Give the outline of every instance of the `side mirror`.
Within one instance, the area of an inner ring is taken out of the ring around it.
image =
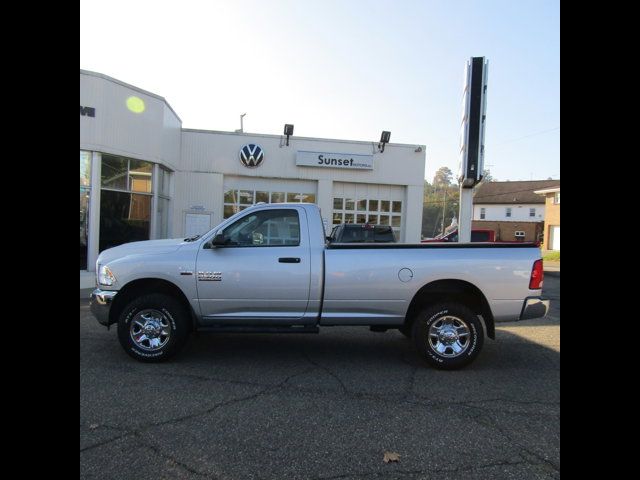
[[[225,233],[217,233],[213,239],[212,238],[211,245],[212,247],[225,246],[227,242],[227,240],[224,234]]]

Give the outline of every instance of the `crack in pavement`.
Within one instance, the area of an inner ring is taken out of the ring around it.
[[[387,477],[398,474],[411,476],[431,474],[454,473],[466,473],[484,469],[502,466],[515,466],[520,465],[541,466],[541,464],[532,463],[523,458],[523,460],[518,462],[500,461],[478,465],[463,465],[449,469],[431,469],[409,470],[394,469],[384,472],[379,471],[365,472],[358,472],[329,476],[324,476],[314,477],[309,480],[332,480],[345,479],[351,477],[359,478],[380,476]]]
[[[405,402],[409,402],[409,399],[414,395],[413,390],[418,369],[417,365],[413,367],[410,373],[406,389],[400,401]]]
[[[311,365],[324,371],[337,381],[341,387],[345,395],[349,395],[350,392],[341,379],[328,368],[311,359],[309,355],[305,350],[302,353],[303,356]]]
[[[300,372],[288,376],[276,385],[272,385],[254,394],[229,400],[215,404],[206,410],[159,422],[155,422],[143,425],[135,429],[128,429],[116,427],[109,427],[126,432],[122,435],[84,448],[80,450],[81,453],[107,444],[129,436],[139,436],[145,431],[151,428],[164,425],[177,423],[197,417],[209,414],[220,408],[230,405],[243,402],[257,398],[262,395],[283,389],[288,381],[297,376],[310,372],[314,368],[308,368]]]
[[[80,453],[82,453],[91,450],[95,448],[100,447],[105,445],[116,441],[127,437],[132,435],[133,433],[129,431],[125,431],[125,433],[119,436],[94,444],[91,445],[80,449]]]
[[[509,434],[505,432],[503,428],[497,424],[488,412],[494,412],[481,407],[470,405],[466,405],[465,408],[469,411],[480,411],[481,413],[477,415],[468,415],[460,418],[468,418],[480,425],[495,430],[507,440],[518,447],[524,452],[534,457],[544,464],[551,467],[556,472],[560,473],[560,467],[550,460],[548,460],[536,452],[533,451],[528,447],[513,439]],[[521,458],[526,459],[521,453],[520,454]]]
[[[136,432],[134,435],[140,442],[140,446],[146,448],[156,455],[177,465],[192,474],[203,477],[208,478],[212,480],[217,480],[220,478],[214,475],[202,472],[198,470],[190,465],[179,460],[173,456],[168,454],[164,452],[158,447],[146,441],[142,436],[142,435]]]
[[[416,367],[408,381],[407,387],[400,398],[388,399],[380,396],[349,391],[341,380],[331,373],[327,372],[343,387],[343,394],[355,399],[363,399],[370,400],[398,402],[419,405],[428,405],[437,409],[455,406],[463,407],[458,412],[462,418],[467,418],[485,427],[495,430],[507,440],[521,449],[518,455],[523,461],[519,462],[495,462],[474,466],[461,466],[451,469],[395,470],[387,472],[365,472],[344,474],[330,477],[315,477],[319,480],[334,480],[352,477],[364,477],[387,476],[391,473],[410,476],[444,473],[468,472],[503,465],[513,465],[526,464],[539,467],[545,466],[559,473],[561,469],[551,461],[511,438],[490,416],[487,412],[493,413],[496,411],[480,405],[489,402],[502,402],[527,405],[559,405],[559,402],[547,402],[534,400],[526,401],[497,397],[492,398],[461,401],[437,401],[423,397],[417,397],[424,401],[409,401],[417,370]],[[251,400],[266,394],[275,393],[291,388],[287,384],[291,379],[318,369],[327,370],[321,365],[308,358],[311,367],[290,375],[277,384],[270,385],[253,394],[218,403],[205,410],[164,421],[147,424],[135,429],[126,429],[101,423],[98,428],[106,428],[124,432],[118,436],[81,449],[81,453],[133,436],[139,440],[141,446],[145,447],[157,455],[170,461],[194,475],[217,480],[214,475],[205,473],[165,452],[161,448],[146,441],[144,435],[147,430],[159,426],[179,423],[200,416],[207,415],[223,407]],[[503,412],[509,415],[522,412]],[[304,389],[292,388],[296,390],[307,391]],[[540,462],[535,464],[534,459]]]

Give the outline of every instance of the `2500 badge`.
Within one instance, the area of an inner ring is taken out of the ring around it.
[[[221,281],[222,279],[222,273],[220,272],[210,272],[198,271],[197,276],[198,280],[201,281]]]

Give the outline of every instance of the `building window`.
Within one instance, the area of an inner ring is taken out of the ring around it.
[[[284,203],[285,201],[286,196],[285,192],[271,192],[270,195],[270,203]]]
[[[316,203],[316,195],[311,193],[289,192],[273,192],[256,190],[225,188],[223,198],[223,218],[225,219],[230,217],[234,214],[245,209],[254,204],[259,202],[272,203],[282,203],[286,202],[301,203]]]
[[[168,238],[169,234],[169,220],[168,222],[169,214],[170,190],[169,185],[171,173],[161,167],[158,170],[158,193],[156,219],[156,238],[159,239]]]
[[[136,194],[102,189],[100,205],[100,251],[125,243],[136,241],[148,240],[150,232],[151,202],[151,195]]]
[[[352,211],[356,210],[355,209],[355,200],[350,198],[346,198],[348,199],[345,199],[345,210]]]
[[[486,208],[482,207],[480,209],[480,219],[485,219],[486,215]]]
[[[534,208],[530,208],[529,211],[529,217],[535,217],[536,211],[536,209]]]
[[[560,204],[560,192],[555,192],[554,195],[554,204]]]
[[[129,167],[130,190],[134,192],[147,193],[152,193],[152,180],[153,164],[138,160],[130,160]]]
[[[89,225],[88,218],[90,191],[91,161],[92,153],[87,151],[80,151],[80,270],[87,270],[88,238]]]
[[[507,207],[506,210],[506,216],[507,218],[511,217],[512,211],[511,207]]]
[[[343,223],[348,223],[380,225],[392,226],[393,230],[398,234],[402,224],[402,201],[395,201],[375,199],[344,199],[340,197],[333,197],[333,209],[332,224],[337,225]]]
[[[102,154],[101,179],[100,224],[99,251],[101,251],[128,242],[146,240],[150,239],[153,163],[105,154]],[[161,231],[168,222],[166,217],[167,203],[159,202],[163,204],[159,209],[160,215],[159,222]],[[164,177],[159,189],[167,189]],[[163,200],[168,200],[167,196],[163,196]],[[162,195],[169,195],[165,190]],[[163,176],[168,173],[163,172]]]

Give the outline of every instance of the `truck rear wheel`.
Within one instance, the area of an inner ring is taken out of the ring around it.
[[[481,322],[476,314],[463,304],[453,302],[451,303],[444,303],[428,307],[421,311],[413,323],[412,334],[416,347],[423,359],[436,368],[448,370],[460,368],[472,362],[478,355],[483,345],[484,333]]]
[[[188,336],[189,330],[189,317],[188,312],[178,300],[171,296],[164,294],[147,294],[132,300],[121,312],[118,322],[118,338],[125,351],[135,359],[145,362],[158,362],[166,360],[177,353],[184,344]]]

